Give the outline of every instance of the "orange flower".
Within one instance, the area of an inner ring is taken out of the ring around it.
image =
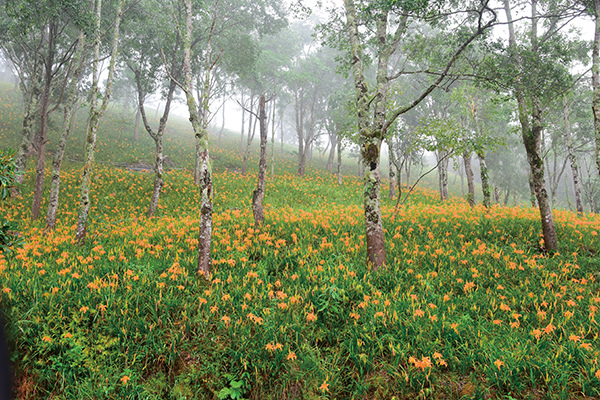
[[[126,375],[124,376],[119,380],[123,383],[121,384],[127,384],[127,383],[130,379],[130,377]]]
[[[49,342],[48,343],[52,342],[52,338],[48,336],[45,336],[41,339],[45,342]]]
[[[329,384],[325,382],[318,388],[323,392],[328,392],[329,390]]]
[[[310,322],[315,321],[317,320],[317,316],[313,313],[308,313],[306,317],[306,319]]]
[[[285,358],[288,360],[295,360],[297,358],[295,353],[290,350],[287,357]]]
[[[505,366],[505,363],[504,362],[500,360],[496,360],[494,363],[497,367],[499,371],[504,364]]]

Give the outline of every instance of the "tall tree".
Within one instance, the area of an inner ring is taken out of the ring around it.
[[[554,99],[568,89],[573,83],[567,67],[579,56],[578,52],[581,48],[577,42],[569,40],[560,30],[568,20],[582,13],[570,2],[545,2],[534,0],[527,2],[530,7],[529,24],[526,28],[526,34],[520,42],[517,36],[513,8],[519,6],[511,4],[509,0],[503,0],[504,10],[508,24],[508,44],[501,52],[501,57],[493,64],[486,64],[487,71],[495,71],[498,80],[504,87],[509,89],[517,102],[518,112],[522,138],[530,168],[530,188],[536,199],[540,213],[545,249],[552,252],[558,248],[558,243],[552,211],[548,195],[544,173],[544,162],[541,151],[544,112]]]
[[[345,4],[346,29],[350,50],[348,61],[355,84],[356,93],[355,106],[364,174],[363,207],[364,207],[368,263],[376,270],[386,263],[385,240],[380,207],[380,148],[389,127],[400,116],[416,106],[444,81],[452,66],[466,48],[472,42],[494,23],[496,17],[485,1],[476,2],[463,23],[470,27],[454,44],[452,51],[445,56],[436,79],[415,98],[404,105],[388,110],[388,90],[393,76],[400,76],[403,71],[398,71],[390,75],[390,58],[399,48],[402,42],[406,37],[410,23],[426,15],[430,16],[436,13],[435,7],[425,7],[408,2],[394,2],[366,3],[347,0]],[[367,46],[365,32],[374,32],[376,75],[374,88],[367,82],[365,53]],[[362,24],[368,24],[369,28],[363,31]]]

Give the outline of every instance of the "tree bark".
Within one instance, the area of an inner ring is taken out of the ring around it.
[[[467,188],[468,186],[467,200],[470,206],[474,208],[475,202],[475,195],[474,180],[474,176],[471,163],[471,152],[466,149],[463,153],[463,158],[465,170],[465,174],[467,179]]]
[[[111,96],[112,86],[114,78],[118,45],[120,24],[122,16],[122,8],[125,0],[119,0],[116,11],[116,15],[109,67],[105,90],[101,105],[97,105],[97,98],[99,94],[100,50],[100,23],[102,12],[102,0],[97,0],[96,13],[97,19],[93,66],[92,100],[90,108],[90,113],[85,150],[85,162],[81,176],[81,184],[80,203],[76,233],[76,240],[79,244],[83,244],[86,238],[88,217],[90,208],[90,199],[89,194],[91,187],[91,177],[99,123],[107,108]]]
[[[445,150],[441,150],[438,155],[438,157],[441,161],[438,164],[439,184],[440,200],[443,202],[448,200],[448,169],[449,161],[447,156],[448,152]]]
[[[483,205],[488,209],[491,205],[491,194],[492,190],[489,183],[489,172],[486,161],[485,157],[485,153],[482,149],[476,152],[477,154],[480,166],[480,176],[482,188],[483,198]]]
[[[266,100],[264,94],[261,94],[259,101],[260,136],[260,154],[257,186],[253,193],[252,206],[255,222],[255,226],[258,228],[262,226],[264,221],[264,214],[262,202],[264,197],[266,177],[266,150],[268,137],[267,130],[267,119],[265,107]]]
[[[337,135],[333,132],[329,134],[330,143],[331,147],[329,153],[327,164],[326,166],[326,170],[331,172],[333,167],[333,163],[335,158],[336,143],[337,141],[336,136]]]

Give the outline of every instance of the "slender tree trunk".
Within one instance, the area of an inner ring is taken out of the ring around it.
[[[89,194],[91,187],[91,177],[99,123],[108,106],[111,94],[114,78],[119,36],[119,31],[124,0],[119,0],[116,11],[116,15],[111,53],[107,79],[102,103],[99,107],[97,103],[97,98],[99,94],[100,50],[100,23],[102,12],[102,0],[98,0],[96,7],[97,24],[96,29],[96,42],[94,48],[92,98],[85,150],[85,162],[81,176],[81,184],[80,203],[76,233],[76,239],[78,243],[83,244],[86,238],[88,217],[90,208],[90,199]]]
[[[564,105],[565,135],[567,143],[567,149],[573,178],[574,196],[575,194],[576,208],[578,213],[581,214],[584,212],[582,199],[581,192],[581,187],[579,175],[579,169],[577,163],[575,152],[573,146],[571,132],[571,126],[569,116],[570,111],[568,102],[565,98]]]
[[[438,155],[438,157],[441,161],[438,164],[438,173],[439,187],[440,199],[442,202],[448,200],[448,167],[447,150],[441,150]]]
[[[527,130],[523,128],[523,138],[532,175],[533,186],[540,212],[545,246],[546,250],[553,251],[558,248],[558,243],[552,211],[548,197],[544,173],[544,165],[543,160],[540,154],[540,147],[541,135],[543,127],[541,117],[541,111],[534,100],[532,115],[532,121],[531,128]]]
[[[471,164],[471,152],[467,150],[463,152],[463,158],[465,170],[465,174],[467,179],[467,188],[468,186],[467,201],[472,208],[475,204],[475,193],[474,180],[474,176]]]
[[[330,149],[327,163],[326,167],[327,171],[332,171],[334,159],[335,159],[336,141],[336,134],[331,132],[329,136],[331,148]]]
[[[509,187],[506,192],[506,193],[503,204],[505,205],[503,206],[507,206],[508,205],[509,197],[510,199],[511,188]]]
[[[76,113],[77,93],[77,84],[85,66],[85,61],[83,56],[85,36],[82,32],[79,37],[76,51],[73,60],[72,65],[76,65],[76,70],[71,80],[69,90],[65,104],[61,137],[59,141],[52,165],[51,186],[46,219],[45,231],[51,231],[55,229],[60,190],[60,174],[67,141],[73,129],[75,113]]]
[[[155,152],[155,167],[154,165],[155,175],[153,187],[153,191],[148,211],[147,212],[147,216],[150,217],[154,215],[158,206],[160,194],[164,183],[163,177],[164,171],[164,160],[163,151],[162,136],[160,136],[155,139],[156,154]]]
[[[481,150],[476,152],[479,160],[480,168],[480,176],[482,188],[483,198],[483,205],[488,209],[491,205],[491,195],[492,190],[489,183],[489,172],[486,161],[485,156],[485,152]]]
[[[268,137],[267,130],[267,119],[265,107],[265,96],[262,94],[259,101],[260,136],[260,155],[257,187],[253,192],[252,207],[256,228],[261,227],[264,221],[264,214],[262,202],[264,197],[266,177],[266,150]]]

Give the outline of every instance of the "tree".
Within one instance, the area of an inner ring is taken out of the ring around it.
[[[497,57],[488,57],[484,67],[487,72],[488,79],[494,79],[498,85],[510,91],[516,100],[522,138],[530,168],[530,188],[536,199],[540,213],[545,248],[548,252],[558,249],[558,243],[555,226],[546,186],[544,166],[541,150],[544,112],[554,99],[561,95],[572,85],[573,80],[567,67],[580,56],[582,48],[577,42],[569,40],[560,30],[569,19],[582,12],[569,2],[539,2],[535,0],[530,1],[530,22],[526,36],[519,43],[512,14],[513,8],[508,0],[504,0],[504,9],[508,24],[508,43],[506,47],[500,47],[496,53]],[[544,20],[547,24],[542,26]]]
[[[5,53],[17,68],[22,84],[25,107],[21,144],[17,156],[18,171],[24,171],[27,156],[31,147],[35,148],[37,155],[36,177],[32,207],[32,218],[37,219],[40,212],[45,171],[48,122],[51,113],[55,111],[62,102],[67,84],[74,69],[69,68],[79,40],[79,31],[89,29],[89,13],[86,0],[71,1],[61,0],[44,1],[34,0],[6,0],[2,9],[2,46]],[[33,137],[32,127],[35,115],[39,115],[39,133]]]
[[[469,31],[461,30],[462,35],[458,38],[453,51],[444,55],[441,69],[436,79],[415,98],[404,105],[391,110],[387,110],[388,90],[390,83],[394,76],[390,76],[390,58],[399,48],[406,35],[409,23],[426,15],[436,14],[434,8],[417,7],[411,2],[358,3],[353,0],[346,0],[345,7],[347,37],[349,45],[349,56],[346,60],[346,65],[351,69],[356,91],[355,107],[364,175],[363,208],[364,206],[368,263],[376,270],[386,263],[385,241],[380,208],[380,174],[379,170],[380,148],[390,126],[400,116],[416,106],[444,81],[453,64],[467,47],[472,42],[494,23],[495,18],[486,1],[479,2],[463,23],[471,27]],[[375,32],[373,55],[377,66],[374,89],[368,84],[366,74],[366,61],[367,39],[361,32],[360,24],[368,24],[367,32]],[[390,34],[389,29],[395,29]],[[402,70],[397,75],[402,75]]]

